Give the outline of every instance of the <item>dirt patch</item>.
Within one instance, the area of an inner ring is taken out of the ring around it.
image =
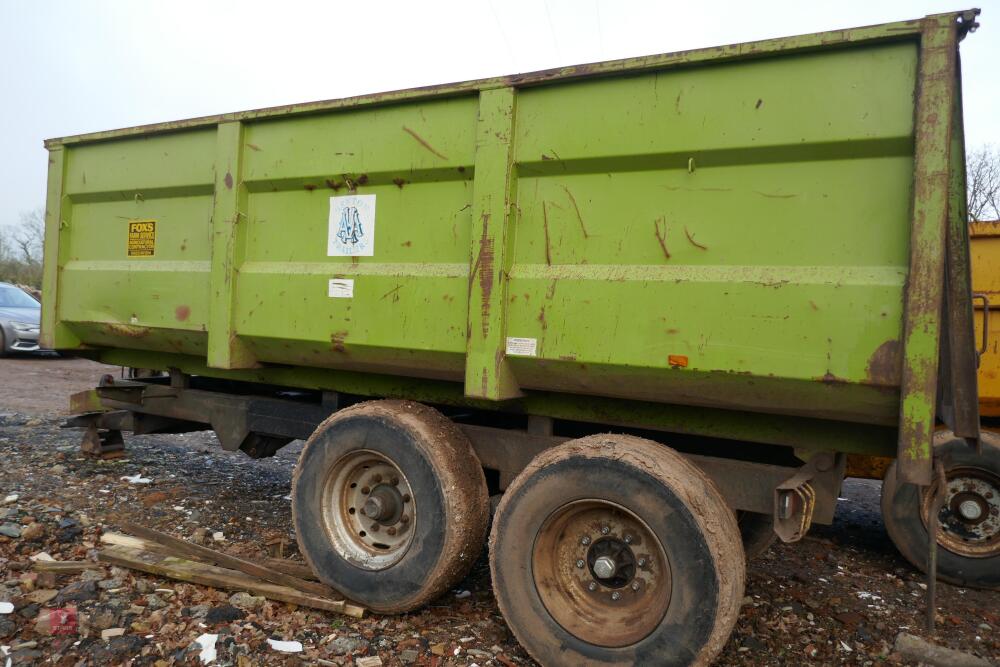
[[[85,359],[60,357],[52,355],[20,355],[0,359],[0,412],[9,411],[35,415],[67,414],[69,409],[69,396],[76,392],[96,387],[102,375],[111,374],[117,378],[121,376],[121,367],[102,364]]]

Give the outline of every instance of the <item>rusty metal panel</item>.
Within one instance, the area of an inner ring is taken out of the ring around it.
[[[953,108],[955,91],[958,27],[955,16],[927,17],[922,31],[916,105],[914,182],[909,270],[905,303],[903,337],[903,358],[898,450],[899,476],[902,481],[927,486],[931,482],[932,450],[931,441],[935,425],[938,384],[938,363],[944,290],[943,286],[950,185]]]
[[[470,397],[500,400],[520,396],[521,392],[505,356],[506,300],[508,281],[504,279],[509,269],[508,239],[513,219],[513,205],[517,180],[514,176],[514,129],[516,93],[511,87],[483,91],[480,95],[475,168],[476,174],[471,227],[472,261],[469,278],[468,343],[465,372],[465,392]]]
[[[971,286],[970,245],[967,217],[964,137],[962,115],[960,76],[956,76],[956,91],[953,97],[954,120],[951,124],[950,186],[946,243],[943,333],[941,345],[941,370],[939,374],[938,405],[938,419],[943,421],[955,435],[974,441],[979,438],[980,417],[978,408],[977,371],[978,352],[975,345]],[[960,73],[960,63],[956,56],[956,71]]]

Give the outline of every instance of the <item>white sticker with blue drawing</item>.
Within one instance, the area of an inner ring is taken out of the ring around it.
[[[330,197],[328,256],[374,256],[376,197],[373,193],[368,195],[351,195]]]

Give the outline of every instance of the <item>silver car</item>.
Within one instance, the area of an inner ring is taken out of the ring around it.
[[[40,304],[37,300],[21,289],[11,284],[0,282],[0,356],[13,352],[34,352],[39,350]]]

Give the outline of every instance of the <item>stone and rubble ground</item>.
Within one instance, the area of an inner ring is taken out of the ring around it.
[[[81,457],[79,429],[59,429],[68,394],[94,385],[101,374],[119,370],[82,360],[26,357],[0,360],[0,642],[12,664],[99,665],[201,665],[202,635],[216,635],[217,665],[527,665],[533,663],[510,634],[493,598],[485,555],[458,588],[421,611],[401,616],[370,615],[359,620],[105,566],[72,575],[34,574],[31,558],[44,551],[56,560],[93,559],[101,531],[116,531],[125,519],[250,558],[272,555],[296,556],[289,498],[291,472],[302,444],[294,443],[273,459],[252,460],[240,453],[224,453],[211,433],[126,437],[128,458],[107,463]],[[938,585],[938,634],[924,636],[924,579],[893,550],[878,512],[878,482],[849,479],[833,527],[817,527],[798,545],[778,545],[749,565],[746,596],[738,624],[717,665],[855,665],[914,664],[893,650],[897,635],[903,631],[1000,664],[1000,593]]]

